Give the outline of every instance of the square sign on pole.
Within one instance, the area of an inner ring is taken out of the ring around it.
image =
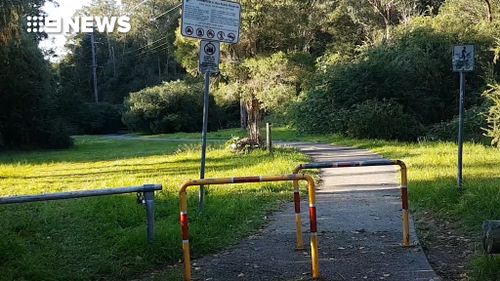
[[[183,0],[182,15],[181,32],[183,36],[199,39],[203,39],[233,44],[239,43],[240,37],[241,5],[235,2],[222,0]]]
[[[220,51],[220,42],[205,40],[200,41],[200,57],[199,64],[200,72],[204,74],[207,73],[219,73]]]
[[[458,140],[458,161],[457,166],[458,170],[457,175],[457,183],[459,190],[462,190],[463,184],[463,154],[464,132],[465,99],[465,91],[466,83],[465,78],[466,72],[470,72],[474,71],[475,55],[475,49],[474,45],[455,45],[453,49],[452,63],[454,72],[459,72],[460,76],[460,85],[459,108],[459,117]]]
[[[475,57],[475,49],[474,45],[456,45],[453,49],[453,55],[452,59],[453,69],[454,72],[470,72],[474,71]]]

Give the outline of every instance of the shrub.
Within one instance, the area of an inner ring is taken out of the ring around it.
[[[0,48],[0,148],[62,148],[72,144],[64,121],[57,117],[57,111],[54,105],[58,100],[52,98],[55,88],[52,82],[53,77],[47,62],[43,59],[43,55],[37,47],[37,42],[31,37],[22,35],[18,42],[14,41],[8,43]]]
[[[73,146],[73,140],[70,136],[70,130],[66,121],[61,119],[55,119],[49,121],[42,125],[39,136],[38,137],[41,147],[45,148],[56,149],[67,148]]]
[[[491,104],[487,113],[487,118],[488,126],[486,129],[486,135],[492,139],[491,144],[500,147],[500,84],[493,84],[495,85],[490,85],[489,89],[483,94],[487,97]]]
[[[291,120],[288,121],[301,133],[324,134],[332,133],[341,134],[345,134],[347,129],[346,120],[349,114],[349,110],[336,105],[327,95],[323,96],[312,96],[306,97],[303,95],[299,101],[290,106],[287,117]]]
[[[414,140],[422,133],[422,125],[410,114],[404,113],[403,106],[392,100],[384,100],[380,101],[372,99],[363,102],[354,106],[347,124],[347,132],[349,136],[357,138],[395,139],[400,140]]]
[[[465,111],[464,120],[464,140],[479,142],[484,142],[484,129],[486,125],[486,119],[484,114],[485,110],[485,106],[475,106]],[[427,139],[449,141],[456,141],[458,136],[459,122],[459,117],[455,116],[452,120],[442,122],[431,125],[427,128],[427,132],[425,136]]]
[[[457,42],[474,42],[477,46],[478,58],[482,61],[490,61],[493,55],[488,51],[493,41],[479,30],[475,30],[465,37],[457,31],[449,32],[435,27],[434,19],[423,17],[396,29],[391,40],[364,50],[356,57],[348,61],[343,59],[328,65],[322,64],[308,82],[302,94],[301,99],[295,107],[297,113],[291,116],[292,122],[299,130],[314,133],[345,133],[343,115],[354,106],[370,99],[381,100],[385,99],[394,101],[403,106],[404,112],[426,125],[451,119],[456,115],[458,82],[457,75],[450,70],[450,48]],[[480,95],[484,86],[484,66],[478,63],[477,71],[469,76],[467,101],[469,105],[476,105],[482,102]]]
[[[108,103],[103,102],[101,103],[87,103],[82,106],[80,114],[81,118],[77,121],[79,126],[83,132],[89,134],[93,134],[114,133],[118,131],[124,127],[124,126],[121,120],[123,105],[115,105]]]
[[[203,111],[203,84],[198,81],[187,80],[181,81],[168,82],[159,86],[147,88],[135,93],[131,93],[125,102],[125,110],[122,119],[130,130],[148,133],[169,133],[182,131],[187,132],[192,132],[201,130]],[[218,114],[214,99],[210,96],[209,121],[209,129],[217,128],[218,121],[217,114]]]

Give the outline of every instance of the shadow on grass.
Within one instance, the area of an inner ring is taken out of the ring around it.
[[[162,192],[156,199],[156,242],[150,246],[146,240],[145,209],[136,203],[135,195],[128,195],[4,206],[0,206],[0,262],[1,280],[131,280],[147,271],[163,268],[166,264],[175,264],[181,257],[181,241],[178,217],[179,211],[179,202],[177,194],[172,192]],[[205,211],[201,216],[196,212],[197,196],[189,196],[191,237],[194,257],[218,250],[263,224],[263,214],[277,207],[276,200],[284,196],[281,191],[288,190],[287,197],[292,198],[291,186],[273,184],[266,188],[259,186],[211,186]]]

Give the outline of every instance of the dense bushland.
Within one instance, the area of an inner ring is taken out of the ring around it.
[[[176,81],[165,83],[159,86],[147,88],[135,93],[131,93],[129,98],[125,100],[125,111],[123,115],[123,120],[130,130],[141,132],[152,133],[192,132],[201,131],[203,111],[203,82],[192,80]],[[211,95],[210,100],[208,130],[214,130],[224,126],[221,122],[220,117],[222,109],[217,106],[213,97]]]
[[[16,147],[25,148],[41,147],[48,148],[58,148],[67,147],[72,144],[67,125],[63,117],[57,113],[57,99],[50,69],[41,52],[37,47],[37,40],[22,33],[18,39],[12,39],[4,45],[0,45],[0,148],[12,148]]]
[[[465,3],[462,1],[447,1],[436,16],[416,16],[403,25],[393,28],[390,39],[383,40],[350,56],[343,56],[337,51],[324,55],[298,102],[290,108],[292,121],[299,130],[310,133],[338,133],[355,137],[399,139],[408,138],[415,139],[426,134],[422,126],[427,126],[436,132],[448,122],[450,127],[454,126],[458,109],[458,74],[451,72],[451,46],[462,42],[475,43],[477,51],[476,72],[468,75],[466,106],[468,110],[468,128],[470,139],[476,140],[481,139],[485,108],[482,94],[489,79],[497,79],[499,67],[494,62],[494,54],[491,50],[499,34],[498,22],[487,22],[474,13],[479,9],[478,3],[473,3],[472,7],[457,13],[456,9]],[[407,126],[411,134],[401,132],[397,123],[404,118]],[[384,118],[393,118],[393,126],[378,128]],[[442,130],[433,136],[443,139],[450,139],[454,130],[445,135]],[[373,100],[381,101],[386,99],[392,101],[381,108],[379,102],[373,105]],[[395,111],[406,116],[396,118]],[[369,124],[362,124],[365,119]]]

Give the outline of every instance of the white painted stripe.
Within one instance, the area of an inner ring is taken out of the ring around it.
[[[315,204],[309,204],[309,207],[315,207]]]
[[[187,211],[185,212],[181,211],[180,214],[181,215],[187,215]]]
[[[259,180],[262,182],[264,179],[264,177],[263,176],[259,176]]]
[[[183,244],[189,244],[189,240],[183,240],[183,242],[182,240]]]
[[[231,183],[234,183],[235,182],[235,178],[233,176],[231,179]]]

